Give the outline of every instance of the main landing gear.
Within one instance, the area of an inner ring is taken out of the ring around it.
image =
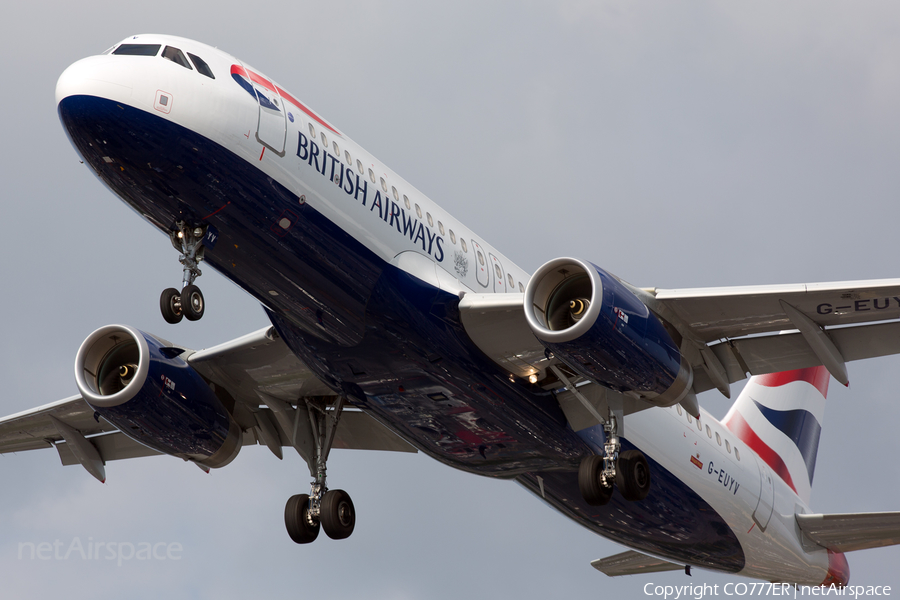
[[[585,501],[591,506],[601,506],[607,504],[613,494],[613,482],[627,501],[638,501],[644,499],[649,492],[651,485],[650,469],[645,456],[638,450],[630,450],[620,453],[621,446],[617,433],[617,418],[612,413],[604,424],[606,439],[603,456],[595,455],[584,458],[580,464],[578,476],[579,489]]]
[[[169,233],[172,244],[181,254],[179,260],[183,266],[183,283],[181,292],[174,288],[165,289],[162,293],[160,299],[160,307],[163,318],[171,324],[177,324],[184,318],[193,321],[199,320],[204,314],[205,304],[203,295],[199,288],[194,283],[195,279],[202,274],[198,266],[203,259],[205,248],[203,244],[208,226],[189,227],[184,221],[176,223],[176,229]]]
[[[315,446],[310,462],[314,462],[315,478],[311,485],[311,493],[295,495],[288,500],[285,507],[285,525],[291,539],[298,544],[310,543],[316,539],[321,527],[331,539],[344,539],[351,535],[355,527],[356,515],[353,503],[348,493],[342,490],[328,490],[326,483],[326,464],[345,399],[339,397],[331,411],[325,403],[307,399],[307,410]]]

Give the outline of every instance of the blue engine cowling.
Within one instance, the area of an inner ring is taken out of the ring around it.
[[[76,356],[75,368],[76,382],[83,399],[101,416],[131,438],[157,451],[196,462],[206,467],[215,468],[228,464],[240,451],[242,439],[241,430],[209,385],[181,356],[183,350],[131,327],[119,325],[109,325],[94,331],[82,344]]]
[[[692,370],[664,323],[624,284],[611,274],[591,263],[571,258],[557,258],[543,265],[531,278],[525,291],[525,314],[532,331],[545,347],[577,373],[605,387],[622,392],[633,392],[659,406],[669,406],[681,401],[688,393],[692,384]]]

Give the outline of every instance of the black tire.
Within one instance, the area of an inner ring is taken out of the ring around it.
[[[181,303],[184,316],[190,321],[197,321],[203,316],[205,308],[205,303],[202,292],[196,285],[191,284],[185,287],[181,293]]]
[[[320,515],[322,527],[328,537],[336,540],[348,538],[354,530],[356,518],[354,505],[348,493],[342,490],[330,490],[323,495]]]
[[[629,450],[619,454],[617,465],[616,485],[624,498],[629,501],[639,501],[644,499],[650,491],[651,485],[651,477],[649,465],[643,453],[637,450]]]
[[[160,309],[163,317],[169,324],[176,324],[180,322],[184,315],[181,306],[181,301],[179,291],[173,288],[168,288],[162,291],[160,299]]]
[[[603,457],[598,455],[593,455],[583,459],[580,464],[578,476],[579,489],[582,496],[586,503],[592,506],[602,506],[607,504],[612,495],[613,489],[612,485],[608,486],[604,486],[602,482],[601,476],[603,469]]]
[[[309,498],[307,494],[293,495],[287,502],[285,508],[285,524],[289,535],[294,542],[300,544],[304,544],[312,542],[317,538],[320,530],[320,524],[310,525],[307,518]]]

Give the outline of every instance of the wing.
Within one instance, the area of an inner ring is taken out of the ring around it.
[[[900,347],[900,280],[893,279],[828,283],[672,290],[642,290],[655,304],[659,313],[689,335],[696,346],[706,345],[711,349],[730,383],[752,375],[823,365],[843,384],[848,382],[843,362],[899,353]],[[695,379],[695,392],[718,387],[713,367],[700,360],[699,381]],[[787,330],[794,331],[781,335],[767,335]]]
[[[679,570],[683,570],[684,566],[678,565],[631,550],[619,554],[592,561],[591,565],[608,576],[612,577],[628,575],[654,573]]]
[[[186,354],[188,363],[214,387],[219,395],[233,400],[233,416],[243,430],[243,445],[264,444],[281,459],[281,447],[292,446],[305,454],[308,441],[296,439],[294,423],[301,411],[293,405],[304,396],[329,396],[335,393],[323,383],[292,353],[270,327],[209,349]],[[133,440],[95,414],[94,410],[78,395],[0,419],[0,454],[45,448],[56,448],[63,465],[80,464],[99,480],[104,481],[106,461],[156,455],[160,453]],[[334,448],[417,452],[414,448],[364,413],[350,409],[344,411],[335,433]]]
[[[681,350],[694,368],[693,391],[697,393],[715,388],[730,396],[729,385],[747,376],[824,365],[842,383],[848,383],[844,362],[900,353],[900,279],[849,282],[691,289],[643,289],[625,284],[645,305],[673,326],[683,338]],[[543,371],[549,366],[543,346],[532,333],[524,314],[524,294],[465,294],[459,305],[462,323],[473,342],[486,354],[511,373],[524,378]]]
[[[799,527],[808,538],[819,545],[833,551],[844,552],[881,547],[900,544],[900,513],[895,512],[879,513],[815,514],[797,514],[796,519]]]

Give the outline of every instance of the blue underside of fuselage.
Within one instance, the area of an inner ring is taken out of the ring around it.
[[[59,103],[59,115],[73,144],[102,181],[138,213],[167,234],[177,221],[215,226],[220,236],[214,248],[206,250],[206,261],[265,305],[272,322],[287,344],[320,378],[427,454],[453,467],[483,475],[514,478],[537,494],[541,476],[546,501],[577,522],[607,537],[645,551],[700,566],[735,572],[745,565],[739,541],[721,517],[689,487],[650,459],[653,482],[651,493],[641,502],[625,502],[617,492],[604,508],[585,505],[577,486],[577,467],[583,455],[600,451],[602,432],[596,428],[573,433],[552,393],[523,381],[514,382],[471,343],[460,323],[457,297],[439,290],[388,264],[250,162],[210,140],[154,114],[96,97],[72,96]],[[292,225],[287,231],[277,226],[288,210]]]

